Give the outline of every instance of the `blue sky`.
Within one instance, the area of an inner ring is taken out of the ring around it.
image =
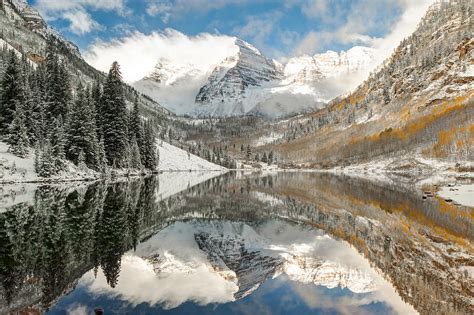
[[[213,36],[237,36],[251,43],[269,57],[282,60],[288,57],[305,54],[312,54],[329,50],[345,50],[356,45],[373,47],[386,45],[385,50],[392,49],[405,36],[414,29],[430,0],[240,0],[29,0],[41,13],[50,24],[79,46],[84,55],[98,47],[104,48],[104,43],[114,43],[127,40],[136,35],[147,36],[158,33],[176,34],[176,31],[191,38],[207,33]],[[391,45],[386,41],[390,39],[396,43]]]
[[[291,54],[295,48],[309,33],[331,33],[349,23],[355,32],[371,38],[385,36],[403,12],[404,1],[394,0],[369,1],[365,0],[290,0],[285,1],[267,0],[196,0],[94,0],[29,0],[33,5],[37,6],[53,26],[75,42],[84,50],[97,39],[107,40],[125,35],[127,31],[139,31],[143,33],[172,28],[189,35],[195,35],[202,32],[217,33],[241,37],[273,57]],[[363,39],[348,39],[341,36],[328,40],[326,35],[319,45],[302,50],[306,53],[322,52],[329,49],[336,50],[346,49],[356,44],[365,44]]]

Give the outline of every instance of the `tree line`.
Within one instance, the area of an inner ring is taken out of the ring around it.
[[[7,142],[11,153],[23,158],[28,156],[31,149],[35,149],[35,168],[39,176],[48,177],[56,175],[67,168],[67,159],[83,170],[87,168],[103,173],[111,169],[131,169],[155,171],[159,165],[155,141],[155,133],[151,122],[145,120],[140,117],[138,105],[138,94],[131,110],[127,108],[124,92],[124,86],[119,64],[114,61],[104,82],[99,79],[85,86],[80,83],[73,89],[72,79],[64,62],[57,53],[54,44],[48,43],[46,50],[45,61],[37,65],[28,60],[26,55],[21,55],[4,47],[1,53],[6,62],[3,76],[0,81],[0,138]]]

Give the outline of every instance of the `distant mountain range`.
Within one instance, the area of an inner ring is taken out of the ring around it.
[[[268,117],[282,117],[314,110],[324,107],[326,103],[338,95],[348,92],[350,88],[356,87],[367,74],[374,60],[374,50],[366,47],[357,47],[339,53],[330,51],[312,56],[302,56],[289,59],[285,65],[264,56],[259,50],[243,40],[235,38],[235,51],[221,62],[206,70],[183,60],[181,64],[172,63],[167,60],[159,60],[156,66],[149,75],[134,84],[138,90],[150,96],[170,110],[178,114],[187,114],[193,116],[234,116],[252,113]]]

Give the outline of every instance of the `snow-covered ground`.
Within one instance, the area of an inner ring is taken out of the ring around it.
[[[409,175],[417,179],[417,185],[421,186],[427,184],[427,185],[440,183],[448,181],[451,177],[466,178],[474,178],[474,172],[456,172],[456,164],[460,164],[466,167],[474,167],[474,163],[467,161],[459,161],[453,162],[434,159],[429,159],[419,156],[401,156],[399,157],[387,158],[359,164],[342,167],[336,167],[327,171],[339,174],[345,174],[353,176],[369,178],[386,182],[391,182],[391,175],[395,174],[404,175]]]
[[[271,132],[271,133],[266,135],[262,135],[261,137],[254,141],[254,146],[262,146],[264,145],[273,143],[283,138],[284,134]]]
[[[70,181],[92,179],[97,178],[99,174],[91,170],[81,170],[72,163],[70,162],[66,162],[65,170],[56,176],[48,179],[42,178],[36,174],[34,166],[34,152],[31,150],[29,154],[26,158],[21,158],[14,155],[8,151],[10,145],[0,141],[0,183],[27,182],[36,182],[48,180],[49,181]]]
[[[204,171],[202,170],[211,171],[222,171],[226,170],[225,168],[207,161],[195,155],[189,153],[166,142],[161,140],[157,140],[157,145],[159,152],[159,169],[162,171]]]
[[[449,187],[443,187],[438,191],[438,195],[445,199],[450,199],[457,203],[470,207],[474,207],[474,184],[468,184],[464,185],[458,185]]]
[[[34,152],[31,150],[30,154],[25,158],[21,158],[12,154],[8,151],[9,145],[0,141],[0,183],[29,182],[54,181],[73,181],[99,178],[100,174],[91,170],[80,170],[72,162],[66,162],[66,170],[62,172],[58,175],[48,179],[42,178],[36,174],[34,166]],[[225,168],[209,162],[201,158],[162,141],[157,141],[157,146],[160,156],[159,171],[217,171],[221,172],[226,170]],[[123,171],[117,171],[118,175],[127,173]],[[210,177],[216,176],[214,174]]]

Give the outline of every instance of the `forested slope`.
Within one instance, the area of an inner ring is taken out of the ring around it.
[[[474,28],[473,15],[474,2],[470,0],[451,1],[435,3],[429,10],[414,33],[403,41],[388,60],[349,96],[334,100],[328,107],[315,113],[294,119],[285,124],[284,136],[275,147],[278,156],[281,160],[302,163],[312,166],[329,166],[359,163],[381,158],[396,156],[401,157],[414,154],[429,158],[457,160],[474,160],[474,124],[473,120],[474,108],[474,41],[473,36]]]

